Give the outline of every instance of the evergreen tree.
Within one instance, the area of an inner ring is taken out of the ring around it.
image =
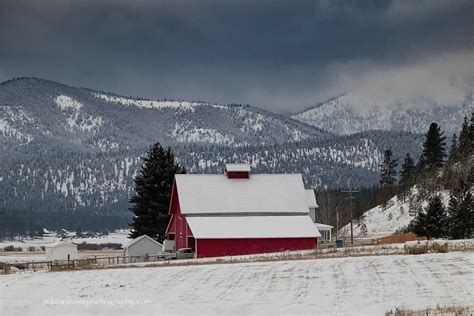
[[[414,185],[415,179],[415,166],[414,161],[411,157],[409,153],[407,153],[404,160],[400,174],[399,186],[402,193],[402,194],[412,186]]]
[[[462,183],[460,186],[451,191],[449,205],[448,209],[449,227],[449,233],[450,237],[454,239],[458,239],[469,238],[473,229],[473,218],[472,220],[473,213],[472,204],[473,202],[471,192],[462,187]]]
[[[396,174],[397,160],[392,159],[392,149],[387,149],[389,150],[385,150],[383,159],[381,164],[380,179],[380,188],[377,195],[382,201],[381,208],[385,209],[390,206],[388,203],[391,197],[395,195],[396,191],[395,188],[396,178]]]
[[[464,119],[460,134],[459,133],[458,151],[461,156],[465,156],[466,153],[468,149],[467,147],[469,138],[469,125],[467,117],[464,117]]]
[[[459,154],[458,139],[456,134],[453,134],[453,136],[451,142],[451,147],[449,155],[449,160],[454,162],[458,160]]]
[[[380,178],[380,185],[383,187],[392,187],[395,185],[396,181],[396,168],[398,164],[397,160],[394,160],[392,157],[393,154],[391,149],[387,149],[389,150],[385,150],[383,158],[381,165]]]
[[[462,239],[463,234],[462,223],[462,217],[460,213],[460,207],[459,209],[460,201],[460,193],[458,189],[450,191],[450,196],[448,208],[449,236],[454,239]]]
[[[465,236],[467,238],[472,238],[474,235],[474,199],[471,192],[469,191],[464,201],[465,202],[465,206],[467,209],[466,215],[468,224],[467,229]]]
[[[423,149],[422,158],[420,161],[422,161],[422,168],[424,169],[433,170],[442,167],[444,164],[444,159],[446,156],[445,150],[446,152],[445,145],[446,147],[444,132],[442,131],[437,123],[431,123],[431,124],[427,133],[425,136],[425,141],[423,145]]]
[[[425,236],[427,235],[426,224],[426,215],[423,211],[419,211],[416,216],[414,220],[410,225],[411,226],[412,226],[411,230],[418,236]]]
[[[473,204],[473,200],[471,192],[467,191],[462,200],[459,206],[458,216],[461,224],[460,234],[460,238],[470,238],[474,229],[474,222],[473,215],[474,217]]]
[[[465,117],[459,137],[459,141],[458,144],[459,148],[458,152],[461,159],[469,157],[474,151],[474,112],[471,117],[470,124],[468,121],[467,117]]]
[[[439,196],[435,196],[430,200],[426,209],[426,218],[425,222],[426,232],[426,237],[431,238],[436,238],[445,237],[447,234],[447,215],[446,210]]]
[[[158,143],[151,147],[147,154],[143,159],[144,163],[140,171],[134,180],[135,184],[135,195],[130,199],[130,203],[135,204],[129,209],[134,215],[132,224],[130,224],[131,229],[130,238],[135,238],[144,234],[161,242],[165,239],[165,233],[169,218],[168,212],[169,208],[172,188],[175,174],[185,173],[185,171],[175,160],[174,155],[169,147],[166,150]]]
[[[469,131],[469,136],[471,147],[470,145],[471,153],[474,149],[474,111],[471,115]]]

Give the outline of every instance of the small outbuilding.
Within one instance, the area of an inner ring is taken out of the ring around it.
[[[45,245],[46,260],[51,261],[60,260],[58,261],[73,260],[78,258],[78,254],[77,245],[72,243],[71,241],[65,241],[67,240],[59,242]]]
[[[133,256],[138,256],[142,257],[149,256],[155,256],[161,254],[163,250],[163,245],[155,240],[146,235],[141,236],[134,239],[124,246],[124,256],[128,257]]]

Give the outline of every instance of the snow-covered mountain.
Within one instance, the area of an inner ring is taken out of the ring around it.
[[[290,118],[247,105],[223,105],[197,101],[145,100],[82,88],[77,88],[46,80],[27,78],[0,83],[0,161],[0,208],[39,211],[117,213],[127,214],[128,201],[133,189],[133,177],[141,165],[141,157],[150,145],[156,142],[172,147],[179,161],[192,173],[209,173],[222,172],[225,162],[247,162],[252,164],[254,172],[299,172],[304,175],[307,186],[368,186],[377,182],[381,154],[387,146],[392,147],[397,158],[408,152],[419,154],[422,135],[402,132],[371,131],[345,136],[340,136]]]
[[[137,148],[159,140],[167,144],[182,143],[198,143],[240,146],[262,144],[278,144],[309,139],[323,139],[332,135],[289,118],[247,105],[221,105],[202,102],[170,101],[155,101],[126,98],[82,88],[75,88],[49,81],[37,79],[21,79],[0,83],[0,133],[7,142],[24,144],[55,141],[59,139],[67,142],[56,146],[85,147],[91,151],[104,151],[122,147]]]
[[[441,104],[425,100],[399,100],[379,98],[372,96],[362,96],[355,93],[348,93],[318,105],[301,113],[291,116],[295,119],[332,132],[345,135],[370,130],[407,131],[418,133],[426,133],[431,122],[439,123],[449,138],[453,133],[458,131],[459,125],[464,116],[469,116],[474,110],[474,99],[472,94],[468,93],[455,104]]]

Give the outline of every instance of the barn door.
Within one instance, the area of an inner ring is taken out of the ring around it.
[[[183,238],[184,238],[183,234],[183,230],[182,225],[183,227],[183,221],[181,217],[181,216],[178,217],[179,233],[179,244],[176,245],[176,250],[183,248]]]

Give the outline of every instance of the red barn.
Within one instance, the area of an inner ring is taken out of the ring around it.
[[[175,249],[192,248],[198,258],[276,252],[290,250],[312,249],[316,247],[320,234],[310,218],[303,181],[301,174],[250,174],[250,166],[241,164],[231,164],[226,166],[226,173],[222,175],[175,175],[170,208],[171,219],[167,229],[168,240],[175,240]]]

